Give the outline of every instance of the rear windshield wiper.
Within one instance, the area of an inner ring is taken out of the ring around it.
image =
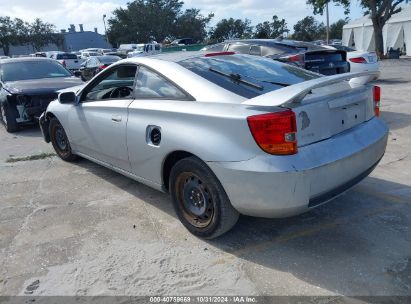
[[[243,77],[239,74],[235,74],[231,73],[232,74],[225,73],[221,71],[217,70],[213,68],[209,68],[210,71],[226,77],[231,79],[235,81],[249,86],[255,88],[259,90],[263,90],[264,88],[264,87],[254,83],[250,82],[241,78]]]
[[[289,86],[292,84],[278,82],[265,80],[261,80],[261,82],[269,83],[275,85],[277,85],[285,87]]]

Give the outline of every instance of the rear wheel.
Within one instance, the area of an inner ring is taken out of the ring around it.
[[[181,160],[175,164],[171,171],[169,188],[171,193],[174,208],[180,220],[187,229],[195,235],[204,238],[211,239],[219,236],[231,229],[238,220],[239,214],[232,206],[222,186],[217,178],[204,162],[195,157],[190,157]]]
[[[65,131],[63,127],[56,117],[50,120],[49,129],[50,139],[55,151],[60,158],[66,161],[73,161],[79,158],[78,156],[72,153],[70,144]]]
[[[1,119],[3,124],[8,132],[13,133],[11,132],[16,132],[19,128],[18,124],[16,120],[18,117],[18,112],[16,108],[11,107],[8,103],[4,102],[0,104],[1,115]]]

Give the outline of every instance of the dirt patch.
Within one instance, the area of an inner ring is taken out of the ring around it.
[[[44,159],[52,157],[57,155],[54,153],[41,153],[39,154],[32,155],[21,157],[11,157],[6,160],[6,163],[12,163],[24,161],[30,161]]]

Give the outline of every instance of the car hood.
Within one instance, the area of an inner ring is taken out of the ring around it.
[[[50,78],[27,80],[9,82],[5,83],[5,89],[13,94],[40,94],[53,93],[63,89],[79,85],[83,83],[82,80],[76,77],[60,77],[56,78]]]

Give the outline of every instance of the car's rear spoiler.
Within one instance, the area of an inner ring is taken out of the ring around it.
[[[245,101],[241,104],[249,105],[264,106],[277,106],[292,102],[299,102],[314,89],[337,83],[346,80],[353,80],[352,84],[357,84],[355,78],[363,76],[370,76],[370,80],[376,79],[380,76],[380,71],[368,71],[366,72],[347,73],[321,77],[292,85],[273,91]],[[364,84],[364,80],[357,83]]]

